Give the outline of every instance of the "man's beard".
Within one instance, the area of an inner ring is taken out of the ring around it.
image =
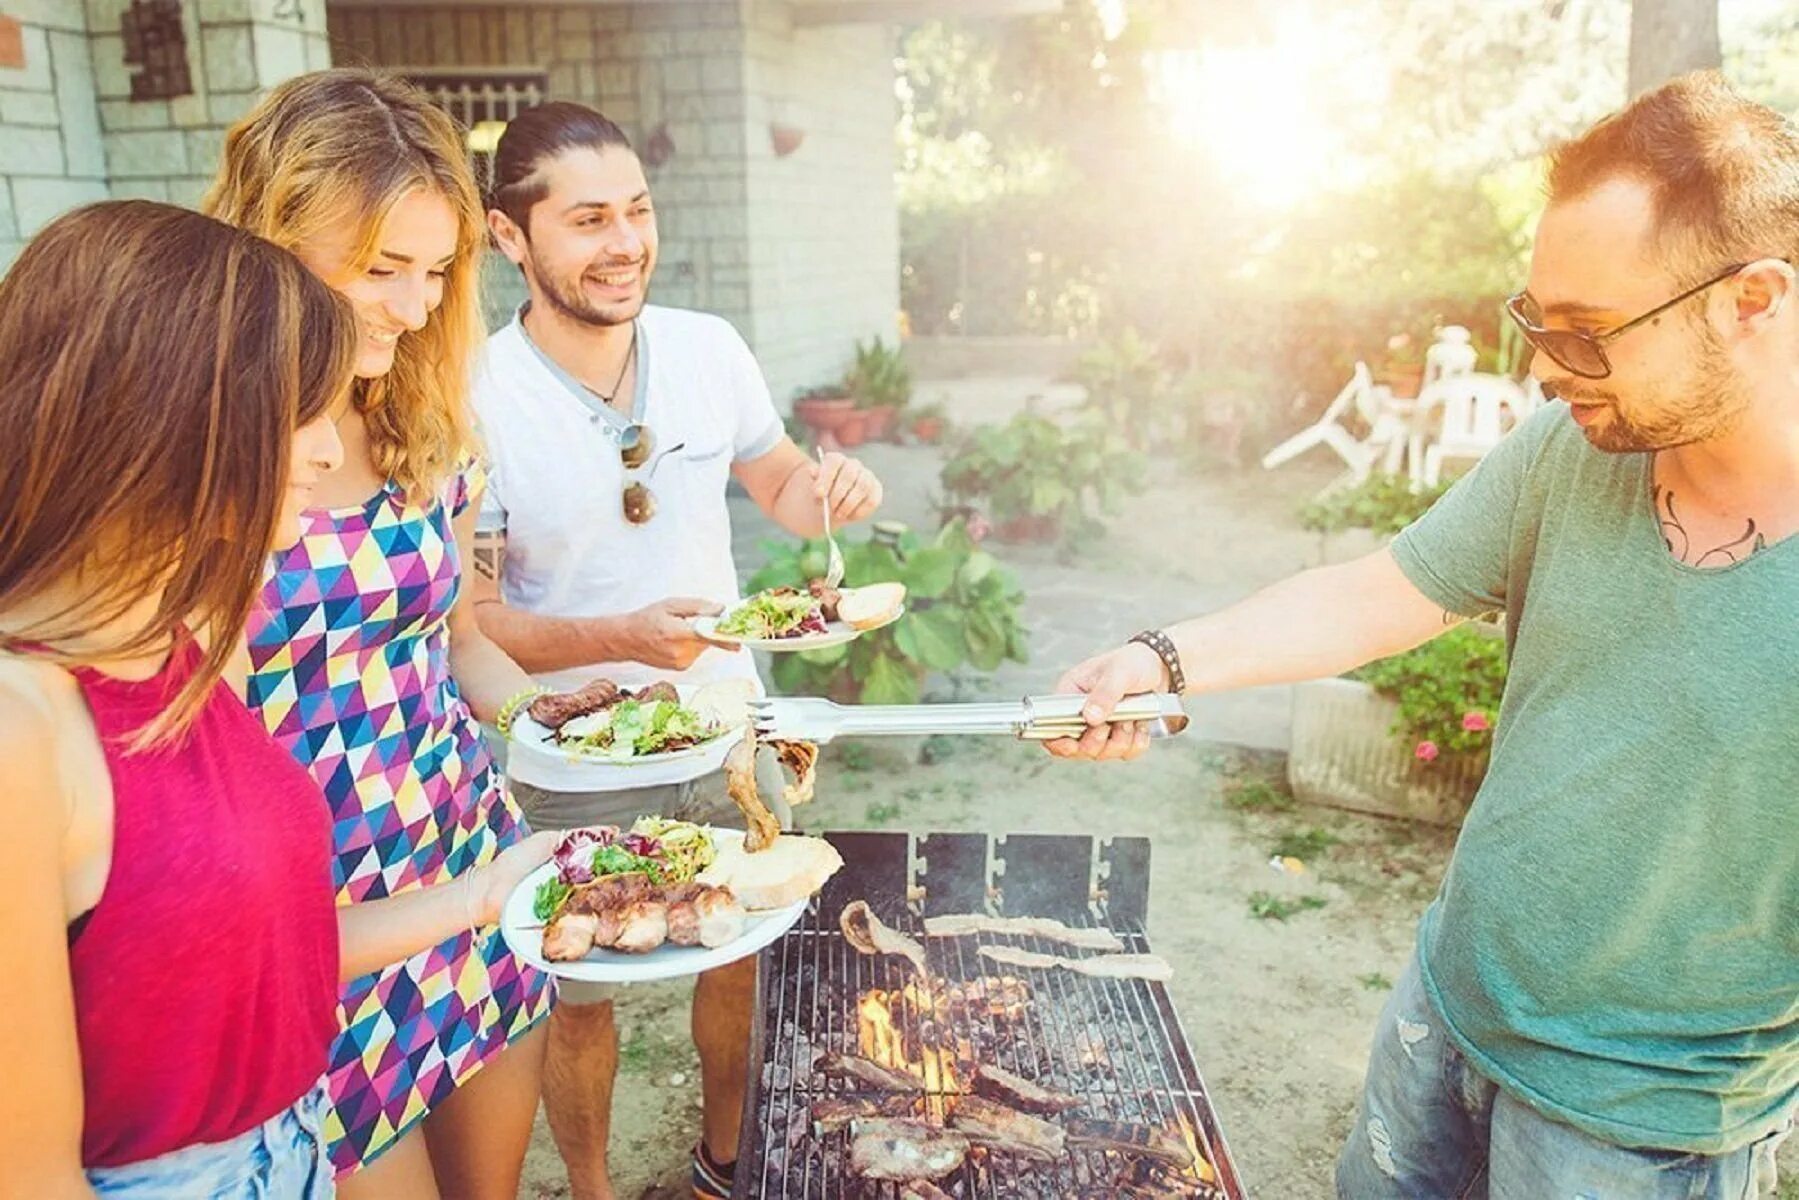
[[[541,260],[532,253],[533,275],[548,305],[566,318],[594,327],[609,328],[627,324],[639,317],[646,301],[647,277],[643,289],[636,301],[608,307],[597,306],[590,301],[581,288],[581,276],[577,274],[572,286],[566,286],[547,270]]]
[[[1595,448],[1607,453],[1633,453],[1665,451],[1715,438],[1732,429],[1750,405],[1747,390],[1713,331],[1708,328],[1701,335],[1701,347],[1687,382],[1664,393],[1680,396],[1679,401],[1652,397],[1647,403],[1621,403],[1616,394],[1576,383],[1546,386],[1545,395],[1578,404],[1588,402],[1606,404],[1608,417],[1581,431]]]

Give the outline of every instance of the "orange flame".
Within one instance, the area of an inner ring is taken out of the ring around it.
[[[1184,1173],[1205,1183],[1215,1185],[1218,1181],[1215,1171],[1209,1162],[1202,1148],[1196,1129],[1184,1113],[1177,1113],[1178,1130],[1191,1156],[1191,1164]]]
[[[928,1114],[940,1120],[954,1110],[954,1098],[962,1089],[954,1052],[931,1046],[918,1047],[916,1056],[909,1051],[907,1036],[894,1019],[893,1005],[896,1000],[913,1013],[928,1013],[935,1005],[929,991],[908,984],[902,991],[889,992],[874,988],[858,1000],[858,1053],[882,1065],[909,1073],[921,1079],[925,1087]]]

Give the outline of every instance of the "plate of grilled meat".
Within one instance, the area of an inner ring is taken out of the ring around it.
[[[639,982],[697,974],[759,952],[798,921],[812,895],[842,862],[822,840],[782,834],[772,852],[747,853],[744,834],[661,817],[644,817],[627,830],[606,826],[575,830],[565,835],[550,862],[528,876],[507,900],[502,913],[501,932],[514,952],[537,968],[563,978],[593,982]]]
[[[756,695],[755,685],[746,681],[695,687],[659,683],[634,691],[601,677],[572,692],[540,694],[514,717],[508,731],[508,773],[528,783],[551,791],[606,791],[681,783],[719,770],[747,719],[747,705]]]
[[[815,579],[806,589],[779,586],[756,593],[717,617],[696,619],[695,630],[708,641],[766,651],[791,652],[822,649],[840,645],[897,621],[904,613],[905,587],[898,583],[881,583],[858,588],[835,588]]]

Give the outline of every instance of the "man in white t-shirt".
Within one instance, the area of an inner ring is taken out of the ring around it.
[[[817,536],[828,501],[834,525],[866,519],[881,502],[881,484],[863,465],[834,453],[815,464],[787,437],[760,371],[744,340],[720,317],[644,304],[658,249],[656,221],[643,169],[621,130],[591,108],[552,102],[513,119],[497,147],[489,229],[527,281],[531,302],[490,339],[476,378],[475,399],[491,470],[469,584],[484,631],[547,686],[570,689],[602,674],[629,688],[664,679],[691,683],[757,676],[751,656],[705,642],[690,623],[739,599],[725,492],[733,476],[767,515],[796,536]],[[618,1040],[606,991],[565,985],[552,1019],[544,1087],[548,1115],[577,1200],[611,1200],[605,1157]],[[754,958],[699,977],[692,1025],[701,1062],[704,1118],[692,1172],[696,1197],[727,1195],[737,1148],[755,982]],[[548,791],[514,779],[514,790],[537,828],[628,822],[641,813],[703,815],[717,785],[587,795]]]

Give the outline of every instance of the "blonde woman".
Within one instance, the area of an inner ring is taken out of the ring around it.
[[[466,402],[470,359],[480,337],[476,269],[484,238],[482,209],[454,125],[412,86],[368,72],[332,69],[281,84],[227,135],[220,175],[203,203],[206,211],[288,248],[351,303],[360,325],[352,403],[337,423],[346,461],[319,489],[297,545],[277,555],[250,625],[249,703],[275,737],[314,775],[332,808],[339,903],[410,891],[465,873],[527,833],[482,742],[476,717],[493,719],[532,684],[480,631],[460,594],[460,547],[471,543],[481,481]],[[538,1097],[549,981],[517,960],[492,930],[468,932],[346,987],[330,1071],[326,1137],[345,1197],[515,1196]]]

